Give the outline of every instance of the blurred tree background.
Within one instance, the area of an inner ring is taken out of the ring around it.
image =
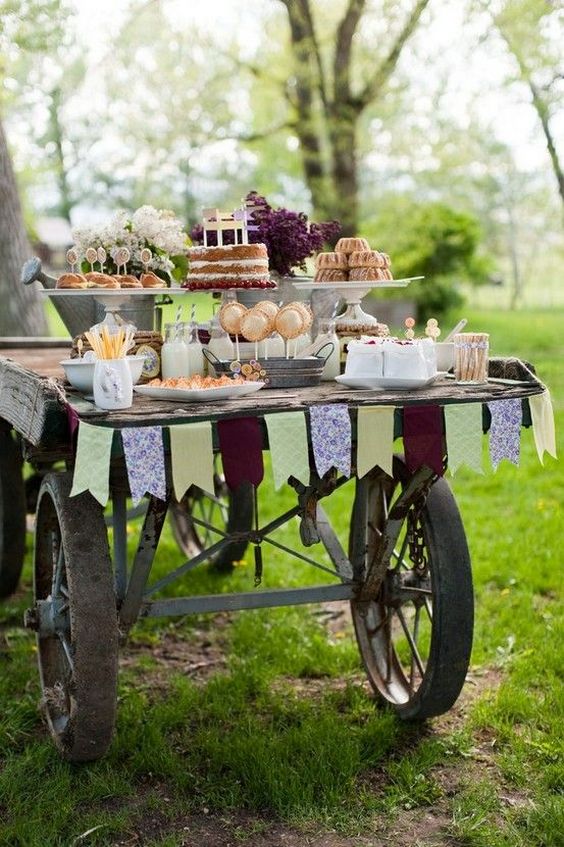
[[[100,219],[118,207],[133,208],[145,202],[174,209],[191,225],[204,205],[233,206],[252,187],[274,202],[309,212],[316,219],[339,218],[346,233],[361,233],[392,256],[395,275],[424,274],[427,280],[412,291],[424,312],[456,304],[471,284],[480,283],[472,298],[512,307],[561,304],[560,269],[564,255],[564,119],[564,4],[538,0],[249,0],[243,6],[223,0],[211,0],[204,6],[171,0],[0,0],[0,115],[8,141],[2,160],[3,194],[8,164],[17,177],[27,235],[33,239],[39,221],[53,216],[75,224]],[[14,264],[28,251],[21,216],[0,215],[0,256]],[[12,290],[16,283],[5,262],[0,273],[0,291]]]

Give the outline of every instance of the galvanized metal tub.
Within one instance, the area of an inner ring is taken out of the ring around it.
[[[327,342],[317,352],[314,356],[306,358],[287,359],[283,357],[264,358],[260,360],[262,368],[266,371],[265,380],[270,388],[285,388],[308,387],[319,384],[324,366],[328,358],[331,354],[334,346],[331,342]],[[233,372],[231,368],[232,362],[218,359],[215,355],[208,350],[204,350],[204,356],[213,367],[217,375],[228,374]],[[241,365],[255,361],[250,359],[239,359]]]

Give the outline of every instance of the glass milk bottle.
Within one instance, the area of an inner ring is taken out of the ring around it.
[[[326,381],[334,380],[340,373],[340,346],[339,339],[335,330],[335,323],[330,321],[320,321],[320,330],[316,340],[316,346],[318,350],[323,344],[332,343],[333,348],[326,362],[322,373],[321,380]],[[327,355],[328,349],[322,350],[322,355]]]
[[[187,351],[187,356],[189,372],[190,376],[198,375],[203,376],[205,371],[205,364],[202,345],[199,339],[197,323],[194,321],[185,325],[185,340]]]
[[[223,329],[219,323],[218,317],[214,316],[211,323],[210,330],[210,340],[206,348],[219,359],[223,361],[232,361],[234,357],[234,346],[227,332]]]
[[[165,341],[162,347],[161,354],[161,367],[163,379],[182,377],[189,376],[188,351],[183,336],[183,328],[181,323],[169,323],[165,325]]]

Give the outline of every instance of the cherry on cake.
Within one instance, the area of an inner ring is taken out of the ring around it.
[[[263,289],[276,287],[270,278],[267,248],[263,243],[207,247],[203,246],[188,248],[188,256],[190,264],[186,284],[190,290],[227,289],[234,288],[245,289],[254,288]]]

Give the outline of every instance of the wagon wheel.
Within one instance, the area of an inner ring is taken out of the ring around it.
[[[51,474],[45,477],[39,494],[36,520],[34,585],[36,605],[31,613],[37,633],[38,658],[42,690],[42,704],[50,731],[58,748],[69,761],[94,761],[105,753],[110,743],[115,721],[117,692],[118,629],[111,563],[102,510],[88,492],[69,501],[72,474]]]
[[[0,431],[0,598],[9,596],[16,590],[22,570],[25,551],[26,517],[26,504],[25,491],[22,473],[22,458],[17,444],[10,431],[3,428]]]
[[[444,713],[454,704],[463,686],[470,658],[473,626],[473,595],[470,559],[462,521],[454,498],[446,481],[440,478],[433,485],[424,504],[414,504],[408,511],[388,570],[375,598],[367,602],[352,602],[353,621],[361,654],[371,685],[383,701],[392,705],[401,717],[407,719],[422,719]],[[368,503],[368,521],[377,520],[382,491],[377,481],[370,488]],[[397,456],[394,460],[395,484],[405,484],[409,476],[405,465]],[[368,561],[377,535],[368,532],[367,556]]]
[[[253,516],[253,491],[250,483],[243,483],[234,491],[229,490],[223,477],[216,473],[214,478],[215,486],[215,497],[193,485],[179,503],[173,502],[169,512],[174,535],[181,551],[190,559],[219,540],[220,536],[212,531],[193,522],[191,515],[228,533],[247,532],[252,528]],[[214,557],[209,558],[216,570],[227,571],[232,569],[234,562],[241,560],[247,547],[247,540],[237,540],[229,543]]]

